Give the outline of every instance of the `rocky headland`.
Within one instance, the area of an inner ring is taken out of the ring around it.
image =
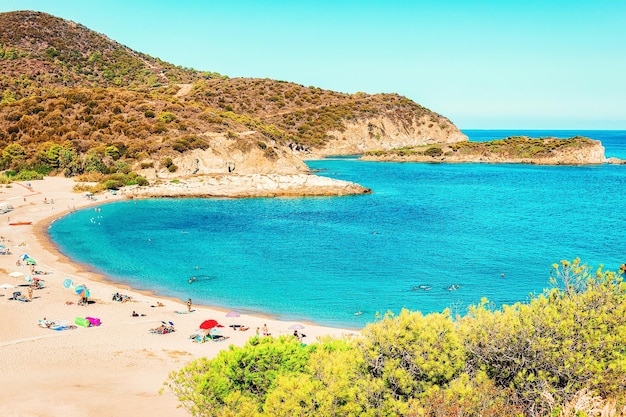
[[[608,163],[621,163],[613,157],[610,161],[605,157],[604,148],[601,142],[583,137],[574,137],[566,139],[550,138],[533,138],[521,136],[485,142],[460,142],[453,144],[438,144],[416,147],[403,147],[390,150],[372,151],[364,154],[360,159],[372,161],[451,163],[512,163],[546,165],[594,165]]]
[[[200,175],[171,180],[158,180],[149,186],[137,187],[131,187],[125,190],[125,195],[131,198],[171,198],[190,197],[199,198],[210,197],[233,198],[266,197],[317,196],[341,196],[372,193],[370,189],[361,186],[350,182],[308,174],[232,174],[218,175]]]

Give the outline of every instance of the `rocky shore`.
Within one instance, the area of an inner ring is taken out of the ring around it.
[[[362,156],[362,160],[392,162],[468,163],[493,163],[516,164],[553,165],[596,165],[608,163],[622,163],[614,158],[610,160],[605,157],[605,149],[600,141],[579,137],[567,139],[545,138],[514,137],[488,142],[462,142],[455,144],[437,144],[428,146],[399,148],[388,151],[370,152]]]
[[[371,193],[370,189],[354,183],[310,174],[229,174],[221,175],[215,174],[213,175],[200,175],[171,180],[159,180],[148,186],[125,189],[125,195],[132,198],[145,198],[164,197],[169,198],[192,197],[198,198],[209,197],[236,198],[259,197],[306,196],[338,196],[364,194]]]

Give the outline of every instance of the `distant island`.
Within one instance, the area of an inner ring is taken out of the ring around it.
[[[374,161],[417,162],[481,163],[518,163],[544,165],[591,165],[618,161],[607,161],[601,142],[580,136],[562,139],[552,137],[542,138],[534,138],[523,136],[516,136],[503,139],[483,142],[459,142],[454,144],[415,146],[366,152],[360,159]]]

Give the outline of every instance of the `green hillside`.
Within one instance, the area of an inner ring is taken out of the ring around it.
[[[346,94],[270,79],[230,78],[218,74],[179,67],[130,49],[79,24],[38,12],[23,11],[0,14],[0,147],[3,151],[0,168],[21,171],[30,169],[42,174],[58,172],[75,175],[91,172],[110,173],[138,169],[195,149],[208,149],[217,134],[236,140],[236,149],[244,151],[257,147],[264,149],[268,158],[275,157],[277,149],[290,147],[306,151],[327,143],[329,131],[343,131],[345,122],[363,120],[376,115],[384,115],[399,124],[409,126],[418,118],[426,116],[429,128],[456,129],[450,121],[406,98],[393,94]]]

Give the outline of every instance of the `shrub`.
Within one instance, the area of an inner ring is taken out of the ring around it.
[[[440,147],[436,146],[431,146],[433,147],[430,147],[424,151],[424,155],[433,157],[437,157],[442,155],[443,153],[442,149]]]
[[[104,188],[108,189],[117,190],[123,186],[124,185],[120,180],[112,179],[108,179],[110,180],[106,180],[103,184]]]
[[[38,180],[43,179],[44,175],[40,173],[33,170],[21,170],[14,178],[14,180],[19,181],[23,181]]]

